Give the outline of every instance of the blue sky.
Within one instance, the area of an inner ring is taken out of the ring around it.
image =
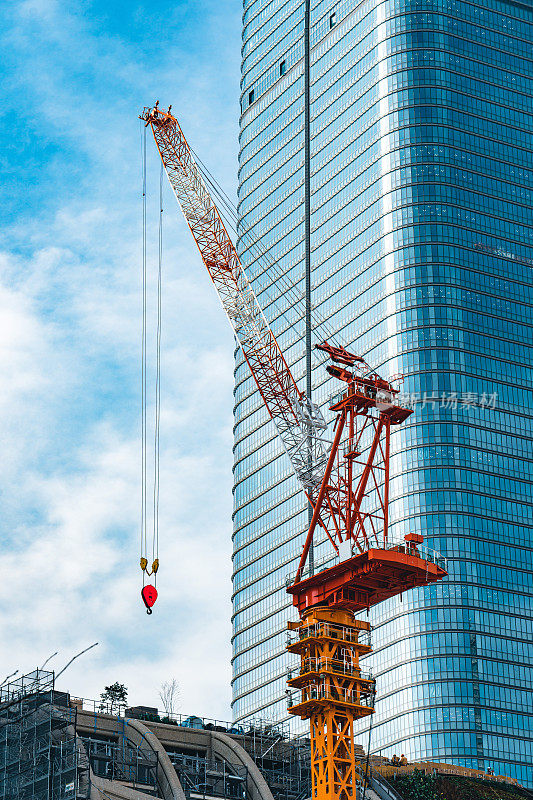
[[[159,597],[153,616],[145,615],[139,598],[141,233],[140,109],[160,98],[162,106],[171,103],[191,144],[231,195],[236,186],[241,5],[235,0],[134,3],[31,0],[2,3],[0,13],[2,60],[2,223],[0,243],[0,397],[2,456],[0,460],[2,568],[0,590],[0,679],[15,669],[30,671],[59,649],[51,665],[59,668],[77,651],[97,640],[101,644],[67,671],[62,686],[78,696],[96,697],[106,683],[118,680],[128,685],[132,703],[157,704],[160,683],[175,676],[181,685],[180,711],[229,719],[230,681],[232,334],[170,189],[165,185],[165,238],[163,315],[160,556]],[[150,330],[153,334],[158,162],[149,141],[148,205]]]

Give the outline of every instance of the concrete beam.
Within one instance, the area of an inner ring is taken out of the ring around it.
[[[231,737],[224,733],[215,731],[210,731],[212,739],[214,755],[230,763],[239,764],[247,768],[247,787],[249,795],[253,800],[274,800],[273,796],[262,774],[256,764],[251,757],[242,746]]]

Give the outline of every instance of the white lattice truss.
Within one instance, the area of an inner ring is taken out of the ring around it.
[[[328,444],[323,440],[323,433],[327,426],[319,408],[300,392],[243,269],[236,251],[204,182],[179,125],[173,115],[154,109],[146,109],[143,118],[150,125],[170,183],[179,202],[205,264],[212,279],[260,393],[278,432],[296,475],[311,500],[322,479],[327,459]]]

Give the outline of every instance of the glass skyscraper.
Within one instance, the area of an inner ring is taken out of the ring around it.
[[[378,680],[371,751],[495,770],[533,786],[531,721],[533,716],[532,631],[532,418],[533,281],[531,163],[533,47],[533,4],[498,0],[312,0],[310,6],[300,0],[245,0],[243,20],[242,105],[239,185],[240,249],[243,263],[302,390],[306,384],[305,305],[294,294],[305,295],[306,264],[311,269],[311,306],[352,351],[362,355],[385,376],[404,374],[403,390],[416,411],[392,438],[391,535],[422,532],[428,544],[448,557],[449,579],[386,602],[371,611],[374,653],[368,659]],[[284,653],[286,620],[295,618],[284,584],[300,553],[307,524],[307,506],[241,356],[237,352],[235,394],[234,637],[234,718],[286,718],[286,669],[293,659]],[[318,362],[312,368],[313,399],[327,412],[327,398],[337,388]],[[262,259],[247,230],[269,251]],[[325,543],[314,552],[317,561],[329,553]],[[361,744],[368,747],[368,734],[361,729]]]

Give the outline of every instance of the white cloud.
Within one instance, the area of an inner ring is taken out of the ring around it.
[[[42,363],[46,348],[46,335],[45,327],[31,312],[29,301],[24,295],[16,292],[5,286],[0,286],[0,412],[4,418],[6,413],[17,410],[17,406],[21,399],[37,392],[43,392],[50,389],[50,377],[42,369],[36,368],[37,363]]]
[[[3,558],[4,578],[0,587],[0,650],[4,655],[4,670],[29,670],[57,648],[62,652],[57,664],[96,639],[102,646],[70,669],[67,684],[76,695],[96,696],[103,685],[118,679],[130,686],[130,697],[136,702],[157,703],[157,687],[173,674],[181,681],[184,709],[209,716],[228,717],[230,584],[230,416],[223,399],[229,400],[231,387],[231,356],[221,348],[214,352],[174,353],[173,365],[183,392],[174,399],[170,393],[162,421],[162,437],[159,599],[151,618],[147,618],[141,605],[138,533],[140,513],[139,442],[135,434],[121,435],[115,427],[111,408],[106,421],[88,423],[82,443],[64,442],[70,469],[32,467],[33,450],[23,426],[15,426],[10,443],[3,442],[8,463],[14,463],[10,455],[19,448],[23,455],[12,471],[10,485],[20,521],[15,539]],[[40,377],[42,362],[54,373],[54,349],[46,347],[46,337],[29,335],[39,324],[33,316],[12,311],[13,328],[26,333],[22,343],[24,374]],[[37,418],[44,406],[35,398],[27,405]],[[25,520],[25,501],[30,496],[34,513]],[[42,345],[33,353],[31,347],[39,340]]]
[[[99,19],[72,13],[60,2],[35,0],[13,5],[5,36],[12,64],[12,97],[24,97],[19,123],[27,128],[20,142],[21,170],[35,157],[34,180],[13,200],[14,216],[2,235],[0,262],[0,408],[3,419],[1,475],[4,496],[2,578],[0,585],[0,671],[31,670],[57,649],[56,668],[94,640],[101,644],[70,667],[61,684],[77,695],[93,696],[114,679],[128,684],[131,702],[156,704],[160,682],[175,675],[182,685],[182,711],[224,718],[229,716],[230,605],[232,334],[175,203],[167,188],[164,268],[160,555],[159,598],[152,617],[146,617],[139,597],[138,536],[140,509],[139,450],[140,270],[139,132],[136,114],[158,85],[184,114],[190,136],[219,166],[218,175],[230,186],[234,180],[236,114],[228,111],[223,69],[236,76],[236,61],[214,59],[201,77],[191,78],[178,68],[188,57],[184,43],[154,54],[153,65],[137,42],[98,29]],[[150,318],[153,322],[155,266],[150,238]],[[153,200],[159,168],[152,151],[148,165]],[[224,10],[206,3],[207,14],[223,15]],[[195,84],[202,86],[203,108],[196,101]]]

